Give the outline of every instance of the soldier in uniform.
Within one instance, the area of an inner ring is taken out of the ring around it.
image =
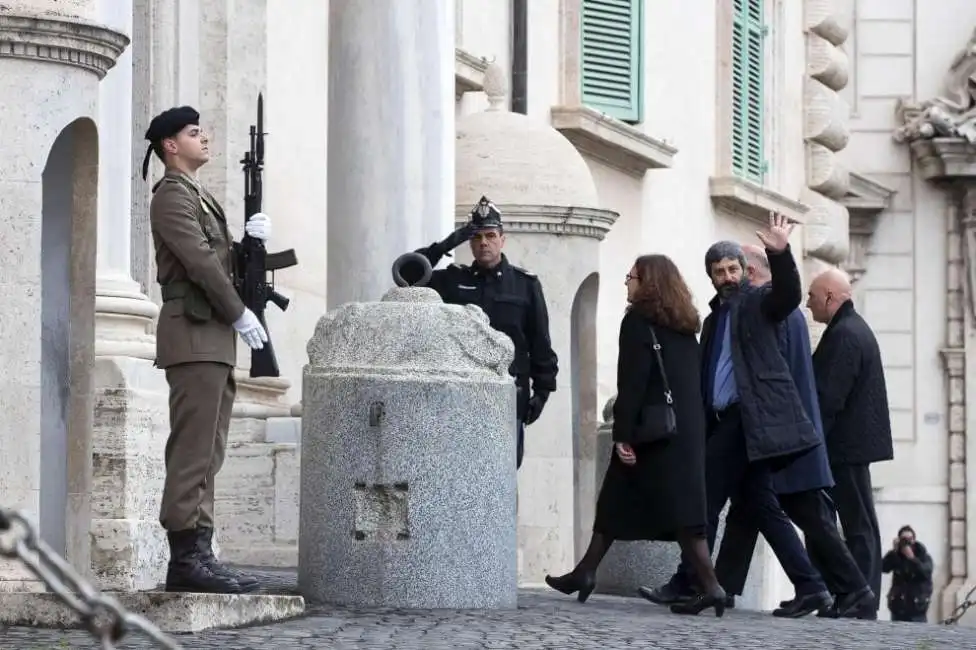
[[[471,266],[456,264],[434,271],[428,285],[438,293],[446,304],[476,304],[487,314],[492,327],[508,335],[514,343],[515,355],[510,371],[515,379],[518,390],[517,409],[517,469],[522,465],[525,427],[538,419],[551,392],[555,391],[558,361],[550,340],[548,312],[541,284],[537,276],[523,268],[510,264],[502,251],[505,241],[501,214],[487,198],[483,197],[472,211],[470,222],[441,241],[415,251],[427,258],[432,267],[459,245],[469,240],[474,262]],[[400,274],[411,285],[421,278],[416,266],[405,265]]]
[[[214,480],[222,465],[236,386],[233,375],[238,334],[251,349],[261,349],[268,336],[255,314],[245,307],[235,288],[233,278],[235,249],[222,208],[197,179],[197,170],[209,160],[208,138],[199,125],[199,113],[185,105],[165,111],[152,120],[144,137],[150,142],[142,168],[145,180],[153,152],[165,164],[165,175],[154,187],[150,210],[151,230],[163,303],[158,319],[156,365],[164,370],[169,387],[170,432],[165,449],[166,474],[159,520],[167,532],[170,554],[166,583],[166,591],[221,593],[251,592],[258,584],[256,580],[217,562],[212,549],[214,518]],[[247,221],[246,233],[264,241],[270,235],[270,219],[260,212]]]

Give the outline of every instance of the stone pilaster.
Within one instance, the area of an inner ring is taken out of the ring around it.
[[[976,439],[966,433],[976,428],[976,410],[968,408],[969,403],[976,403],[976,383],[968,380],[976,374],[976,202],[976,144],[971,144],[961,137],[928,138],[924,136],[930,114],[901,108],[901,115],[905,123],[894,135],[897,141],[911,140],[911,151],[923,178],[947,190],[946,244],[947,248],[946,339],[942,354],[947,383],[948,443],[948,581],[941,595],[941,617],[951,616],[976,582],[976,500],[967,498],[967,487],[976,484],[976,464],[968,462],[968,458],[976,457]]]

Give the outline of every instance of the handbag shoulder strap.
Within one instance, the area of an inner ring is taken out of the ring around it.
[[[653,326],[649,326],[652,340],[652,348],[654,352],[662,381],[664,388],[664,394],[667,404],[673,404],[673,399],[663,361],[660,344]]]

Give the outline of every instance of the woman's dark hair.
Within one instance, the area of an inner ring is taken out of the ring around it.
[[[631,307],[657,324],[683,333],[694,334],[700,330],[701,324],[700,316],[694,304],[691,292],[677,267],[671,259],[664,255],[654,254],[639,256],[634,264],[638,285]]]
[[[905,525],[900,528],[897,534],[899,538],[903,533],[907,532],[911,533],[913,537],[917,537],[917,536],[913,528],[909,525]]]

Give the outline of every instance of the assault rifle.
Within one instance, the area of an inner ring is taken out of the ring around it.
[[[274,289],[274,271],[295,266],[298,262],[294,250],[289,249],[275,253],[267,253],[264,243],[245,234],[240,242],[236,244],[235,285],[240,296],[246,307],[252,311],[267,331],[268,329],[265,316],[266,304],[271,302],[284,312],[288,307],[290,300]],[[250,125],[250,147],[241,161],[245,178],[244,193],[245,225],[254,214],[262,211],[262,178],[264,159],[263,98],[259,93],[257,103],[257,125]],[[262,349],[251,351],[250,377],[280,377],[280,369],[268,331],[268,340]],[[269,282],[268,271],[272,274]]]

